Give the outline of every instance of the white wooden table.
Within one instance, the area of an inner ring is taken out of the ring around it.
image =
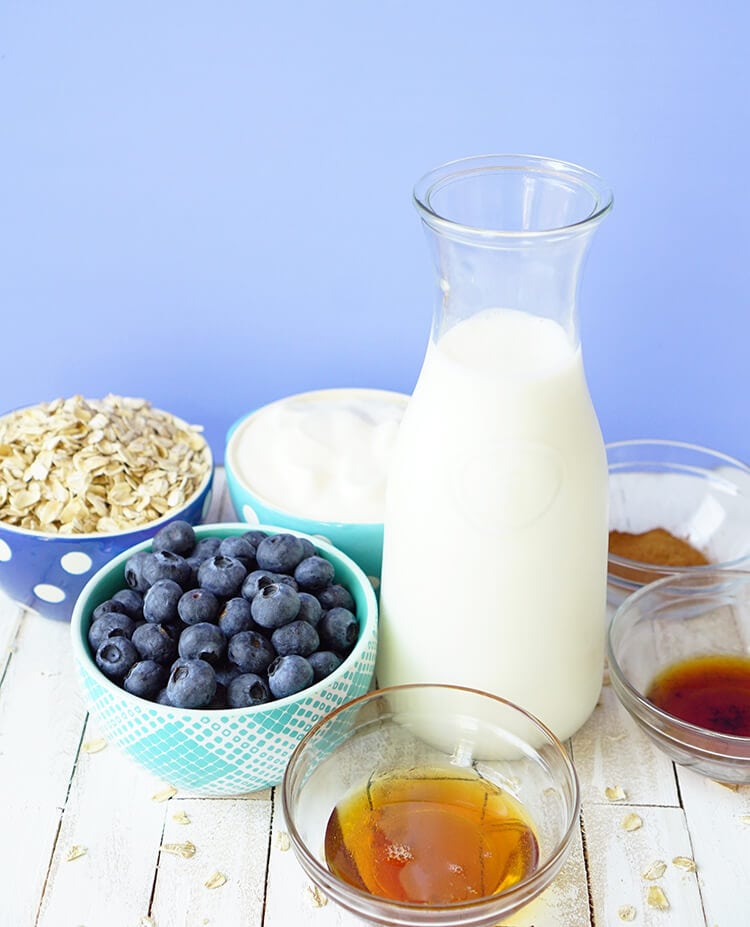
[[[230,799],[207,799],[179,793],[169,796],[168,785],[140,769],[114,746],[107,746],[86,711],[75,680],[67,624],[48,621],[0,596],[0,927],[320,927],[352,927],[359,923],[312,889],[289,848],[278,800],[273,790]],[[561,876],[536,903],[509,921],[518,927],[617,927],[629,923],[659,927],[747,927],[750,923],[750,787],[728,788],[675,767],[639,733],[606,684],[592,718],[570,745],[582,786],[583,808],[580,833]],[[210,521],[235,520],[220,473]],[[189,857],[174,853],[174,845],[192,844],[196,851]]]

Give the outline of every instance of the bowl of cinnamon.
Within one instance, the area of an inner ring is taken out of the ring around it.
[[[643,586],[667,576],[692,575],[696,577],[715,569],[750,569],[750,466],[726,454],[690,443],[667,440],[637,439],[608,444],[609,510],[608,603],[615,607]]]

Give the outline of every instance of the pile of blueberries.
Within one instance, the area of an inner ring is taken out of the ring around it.
[[[353,597],[346,587],[334,581],[334,566],[317,552],[310,540],[283,533],[270,535],[254,529],[233,537],[197,537],[191,524],[174,520],[155,533],[150,551],[138,551],[125,562],[126,586],[94,609],[87,638],[98,667],[107,677],[133,695],[177,708],[240,708],[254,706],[297,693],[329,675],[345,659],[360,635]]]

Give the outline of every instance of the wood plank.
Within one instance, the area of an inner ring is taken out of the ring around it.
[[[642,927],[702,927],[706,925],[696,873],[680,868],[672,862],[676,857],[692,858],[692,847],[682,809],[626,805],[618,807],[593,803],[584,807],[583,817],[594,913],[594,923],[599,927],[619,925],[631,921]],[[669,906],[667,910],[660,910],[648,902],[648,891],[662,889]],[[632,831],[625,830],[622,825],[624,816],[629,813],[636,814],[642,819],[642,826]],[[647,878],[644,874],[654,875],[652,869],[660,860],[665,864],[663,874],[657,878]],[[729,921],[721,927],[728,927]]]
[[[14,651],[16,639],[25,616],[26,610],[21,606],[11,600],[5,593],[0,590],[0,687],[8,664]]]
[[[271,811],[271,800],[219,799],[174,799],[169,802],[163,838],[163,844],[183,844],[188,841],[195,846],[195,855],[188,859],[165,851],[161,852],[151,915],[157,927],[181,927],[208,924],[220,927],[258,927],[262,923]],[[214,888],[207,887],[206,883],[217,873],[227,881]],[[179,824],[175,814],[184,814],[190,823]]]
[[[166,807],[151,798],[163,788],[163,783],[138,766],[112,745],[91,754],[86,749],[103,740],[94,720],[89,719],[65,808],[37,927],[57,927],[62,923],[87,924],[138,925],[141,917],[148,913]],[[76,859],[68,860],[67,856],[76,845],[86,852]]]
[[[619,702],[610,685],[602,687],[600,701],[589,720],[572,740],[573,759],[578,773],[583,803],[608,803],[606,789],[619,788],[623,790],[629,803],[645,805],[680,806],[673,764],[637,726]]]
[[[69,642],[69,625],[49,620],[27,611],[16,643],[17,649],[8,666],[0,695],[0,817],[4,839],[0,841],[0,868],[3,884],[23,889],[3,892],[2,913],[7,925],[30,925],[35,921],[85,720],[85,712],[78,694]]]
[[[726,927],[747,923],[750,918],[750,793],[750,786],[726,787],[686,769],[678,768],[680,789],[691,836],[702,896],[708,924]]]

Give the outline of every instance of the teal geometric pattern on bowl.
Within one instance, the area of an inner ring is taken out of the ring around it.
[[[150,548],[150,541],[123,553],[96,574],[84,589],[75,607],[71,624],[72,641],[78,676],[86,701],[108,741],[120,747],[133,760],[176,788],[207,796],[239,795],[280,784],[290,755],[310,727],[337,706],[369,691],[373,679],[377,645],[377,606],[372,586],[360,568],[335,548],[313,538],[318,553],[334,564],[336,581],[348,587],[354,598],[360,625],[360,637],[346,660],[328,677],[296,695],[247,709],[177,709],[133,696],[111,682],[97,668],[88,649],[87,636],[92,608],[124,586],[124,563],[135,550]],[[215,535],[224,537],[246,533],[247,524],[224,524],[196,527],[196,537]],[[279,527],[259,526],[268,533],[279,533]]]
[[[97,681],[91,674],[80,673],[87,700],[98,719],[106,738],[119,746],[141,765],[176,787],[205,795],[218,796],[255,791],[277,785],[281,782],[289,755],[307,730],[322,717],[340,704],[368,691],[374,670],[377,643],[371,635],[362,653],[335,680],[291,704],[264,705],[265,711],[250,714],[241,710],[189,711],[143,702],[124,712],[121,697]]]

